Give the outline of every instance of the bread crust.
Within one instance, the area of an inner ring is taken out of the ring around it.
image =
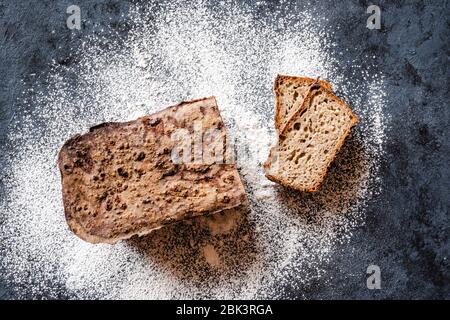
[[[273,163],[273,159],[275,156],[277,151],[277,147],[272,147],[270,151],[269,156],[263,166],[267,178],[284,186],[292,188],[302,192],[316,192],[325,178],[329,167],[334,160],[339,150],[340,150],[351,130],[358,122],[358,118],[357,117],[345,102],[345,101],[334,95],[331,91],[321,85],[320,87],[315,88],[311,88],[303,102],[302,106],[293,114],[280,134],[277,146],[281,145],[286,136],[287,131],[293,126],[295,122],[311,104],[311,102],[315,95],[325,93],[331,101],[333,100],[344,106],[351,119],[351,126],[340,136],[333,154],[330,155],[329,160],[316,183],[310,188],[303,188],[302,186],[293,184],[288,181],[270,173],[270,169]]]
[[[283,130],[282,125],[282,117],[281,100],[278,92],[278,88],[281,83],[288,80],[301,84],[305,83],[311,86],[316,83],[318,83],[322,86],[332,92],[332,87],[330,83],[325,80],[319,79],[320,78],[315,79],[306,77],[302,77],[287,75],[278,74],[274,82],[273,90],[275,94],[275,127],[279,133]]]
[[[172,131],[181,128],[192,130],[192,121],[201,120],[205,130],[210,128],[219,130],[222,138],[226,139],[226,131],[214,97],[209,97],[182,102],[151,115],[127,122],[108,122],[92,127],[87,134],[76,135],[65,142],[58,155],[58,165],[61,175],[62,191],[65,216],[70,230],[83,240],[93,243],[112,243],[138,235],[144,235],[167,224],[173,223],[200,215],[213,213],[234,208],[246,207],[248,203],[245,191],[234,163],[190,164],[173,164],[168,149],[174,146],[167,135]],[[120,197],[118,204],[113,201]]]

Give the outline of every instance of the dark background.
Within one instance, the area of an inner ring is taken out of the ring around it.
[[[335,1],[311,2],[328,16],[330,26],[339,25],[340,29],[335,32],[335,42],[344,48],[359,48],[348,51],[343,59],[360,59],[367,54],[375,57],[379,70],[385,74],[388,105],[384,107],[389,117],[388,137],[385,147],[386,152],[381,171],[382,192],[370,205],[365,226],[357,229],[350,242],[341,247],[328,272],[334,276],[325,283],[319,280],[311,286],[311,291],[300,293],[287,289],[288,297],[297,298],[303,295],[309,298],[403,298],[415,298],[450,299],[450,266],[449,262],[450,160],[449,60],[449,26],[450,6],[448,1]],[[96,33],[103,26],[125,35],[130,28],[125,20],[120,19],[121,14],[126,14],[133,1],[6,1],[0,0],[0,153],[7,152],[5,138],[9,124],[18,106],[22,92],[33,85],[30,73],[46,74],[53,59],[62,64],[74,63],[69,57],[72,50],[77,47],[84,33]],[[73,32],[66,28],[66,9],[71,3],[82,7],[83,31]],[[374,263],[381,267],[382,290],[368,290],[365,286],[367,265]],[[380,5],[382,12],[382,30],[370,30],[364,27],[368,16],[365,9],[371,4]],[[15,292],[0,276],[0,299],[15,299]],[[0,198],[4,192],[0,178]],[[281,6],[276,1],[273,6]]]

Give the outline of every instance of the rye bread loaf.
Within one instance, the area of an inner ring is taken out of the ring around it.
[[[91,128],[88,133],[73,137],[64,144],[59,154],[58,164],[61,174],[63,199],[66,219],[70,228],[77,236],[91,243],[111,243],[137,235],[143,235],[170,223],[200,215],[245,206],[247,202],[246,193],[234,163],[218,163],[201,159],[191,162],[173,161],[173,152],[179,142],[174,137],[175,133],[181,133],[184,138],[188,137],[189,148],[194,144],[194,126],[200,124],[203,132],[216,132],[215,136],[200,140],[201,150],[209,150],[213,153],[210,145],[222,146],[216,150],[225,157],[226,149],[226,132],[214,97],[184,102],[152,115],[139,118],[133,121],[121,123],[105,123]],[[188,155],[190,160],[195,160],[193,156]]]
[[[303,101],[312,85],[316,83],[322,86],[332,92],[332,87],[328,82],[323,80],[304,77],[300,77],[284,75],[278,75],[275,80],[274,86],[275,98],[275,126],[278,132],[282,132],[285,126],[289,120],[303,104]]]
[[[344,142],[351,129],[358,122],[357,118],[346,103],[321,85],[312,85],[300,108],[289,119],[279,136],[278,145],[271,149],[268,159],[264,165],[266,176],[271,180],[296,190],[309,192],[316,191],[323,180],[329,166]]]

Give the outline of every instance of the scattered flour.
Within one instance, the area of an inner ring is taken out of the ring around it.
[[[2,179],[7,192],[0,204],[3,222],[0,226],[0,265],[11,286],[17,288],[19,296],[55,298],[65,293],[78,298],[159,299],[184,298],[287,298],[283,288],[288,285],[299,292],[315,279],[326,281],[326,270],[337,247],[351,238],[353,230],[364,223],[365,208],[379,187],[378,179],[379,161],[383,153],[385,119],[383,113],[384,98],[383,77],[374,67],[339,61],[331,32],[320,27],[320,13],[306,10],[302,16],[290,16],[273,10],[272,19],[256,19],[251,9],[237,8],[232,3],[222,2],[214,9],[202,1],[173,2],[133,9],[128,16],[133,27],[126,39],[87,36],[77,56],[77,63],[67,66],[55,65],[52,73],[36,83],[33,93],[25,92],[23,104],[9,130],[8,143],[15,147],[15,152],[5,155],[7,162]],[[145,237],[123,241],[115,245],[93,245],[83,242],[68,231],[64,218],[56,157],[60,147],[67,138],[103,121],[126,121],[181,101],[215,94],[230,137],[236,142],[238,166],[250,198],[250,212],[244,213],[232,212],[185,222],[158,230]],[[320,191],[313,194],[302,194],[285,189],[264,178],[261,166],[275,137],[273,122],[274,105],[273,82],[277,73],[321,77],[330,81],[359,117],[360,122],[336,159]]]

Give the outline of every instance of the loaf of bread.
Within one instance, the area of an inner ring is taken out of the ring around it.
[[[302,101],[301,105],[286,122],[279,134],[278,144],[270,150],[269,158],[264,165],[266,176],[271,180],[296,190],[308,192],[316,191],[326,175],[327,170],[351,129],[358,122],[357,118],[346,103],[329,91],[328,87],[322,84],[314,83],[308,88],[306,96]]]
[[[105,123],[92,128],[88,133],[71,138],[63,146],[59,154],[58,163],[61,174],[63,199],[66,219],[70,228],[77,236],[91,243],[111,243],[137,235],[142,235],[168,224],[196,216],[244,206],[247,204],[247,197],[235,164],[226,162],[226,132],[214,97],[181,103],[149,116],[125,123]],[[189,161],[174,161],[175,148],[192,151],[192,155],[181,152],[181,158]],[[195,137],[195,126],[201,127],[202,133],[215,131],[215,135]],[[188,149],[180,148],[177,134],[188,141]],[[220,154],[206,159],[206,153],[214,153],[213,145]],[[200,159],[194,155],[200,151]],[[210,161],[222,158],[225,161]]]

